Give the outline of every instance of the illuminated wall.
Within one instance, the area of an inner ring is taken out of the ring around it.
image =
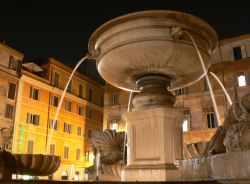
[[[61,165],[57,172],[54,174],[53,179],[61,179],[63,174],[67,174],[68,179],[71,179],[77,175],[78,178],[83,179],[84,169],[92,164],[91,144],[89,142],[90,140],[86,134],[88,129],[94,130],[102,130],[102,123],[103,109],[101,106],[101,101],[103,94],[103,89],[96,83],[78,73],[73,77],[71,87],[65,95],[57,121],[52,129],[52,123],[54,119],[64,87],[70,74],[71,69],[54,59],[50,59],[47,63],[40,67],[45,69],[42,73],[38,73],[26,70],[22,70],[22,76],[20,79],[19,85],[17,109],[15,127],[15,144],[13,144],[13,152],[18,153],[53,154],[61,156]],[[90,109],[94,112],[90,118],[87,111]],[[55,73],[60,76],[55,85]],[[92,89],[92,98],[89,94],[89,89]],[[47,145],[47,153],[46,152]]]
[[[12,148],[12,135],[14,130],[13,125],[14,127],[14,122],[16,106],[17,95],[19,76],[20,78],[20,68],[23,57],[23,54],[9,47],[5,44],[4,43],[0,43],[0,147],[5,149],[7,150],[11,150]]]

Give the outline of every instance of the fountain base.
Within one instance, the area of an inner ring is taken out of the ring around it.
[[[127,167],[124,171],[121,178],[122,181],[175,181],[179,180],[179,174],[178,167],[174,166],[163,166],[157,165],[159,166],[151,165],[144,166],[138,165],[140,166]]]
[[[145,109],[141,109],[137,111],[125,113],[122,117],[127,123],[128,131],[128,149],[127,167],[123,170],[122,181],[163,181],[178,180],[179,178],[178,164],[177,160],[182,159],[182,131],[181,127],[182,113],[178,112],[175,108],[165,107],[152,107]]]

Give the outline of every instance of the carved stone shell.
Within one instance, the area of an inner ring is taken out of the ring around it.
[[[118,162],[123,159],[124,140],[125,132],[117,132],[114,130],[105,130],[101,132],[97,131],[93,132],[92,137],[92,141],[94,148],[95,148],[99,151],[100,155],[100,159],[102,163],[111,164],[113,164]]]

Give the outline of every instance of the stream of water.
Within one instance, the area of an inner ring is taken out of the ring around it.
[[[123,156],[123,162],[125,165],[125,155],[126,149],[127,135],[127,123],[125,123],[125,128],[124,141]],[[128,112],[132,111],[130,110],[131,108],[132,97],[133,95],[133,91],[130,91],[130,93],[128,103],[127,112]]]
[[[66,93],[68,87],[73,76],[75,72],[78,68],[88,57],[86,56],[84,57],[80,60],[79,60],[71,74],[68,80],[61,97],[59,103],[55,116],[52,123],[52,127],[50,132],[48,136],[48,139],[46,147],[45,154],[49,154],[49,150],[50,144],[52,137],[52,133],[54,132],[54,128],[60,111],[64,97]]]
[[[227,99],[230,106],[232,105],[232,101],[229,95],[224,86],[218,77],[212,72],[209,73],[214,77],[221,87],[223,91],[226,96]]]
[[[97,151],[96,156],[96,161],[95,159],[96,163],[96,180],[99,180],[99,171],[100,159],[100,155],[99,151]]]
[[[189,32],[185,31],[184,31],[189,37],[193,44],[197,52],[199,59],[200,60],[203,71],[205,74],[205,78],[207,82],[211,97],[213,106],[214,108],[216,118],[219,126],[221,125],[217,104],[215,98],[212,88],[207,72],[206,67],[205,67],[203,59],[199,50],[192,36]]]

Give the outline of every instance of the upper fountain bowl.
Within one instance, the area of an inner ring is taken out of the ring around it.
[[[97,68],[101,76],[109,83],[119,88],[127,90],[138,91],[136,81],[141,77],[146,75],[157,74],[165,75],[171,80],[170,89],[174,89],[186,86],[200,79],[205,74],[203,70],[194,46],[189,36],[183,32],[189,32],[194,39],[202,55],[206,70],[210,65],[210,55],[216,49],[218,37],[214,29],[205,21],[195,16],[181,12],[160,10],[152,10],[133,13],[118,17],[104,24],[96,30],[90,38],[88,47],[89,51],[89,56],[97,60]]]

